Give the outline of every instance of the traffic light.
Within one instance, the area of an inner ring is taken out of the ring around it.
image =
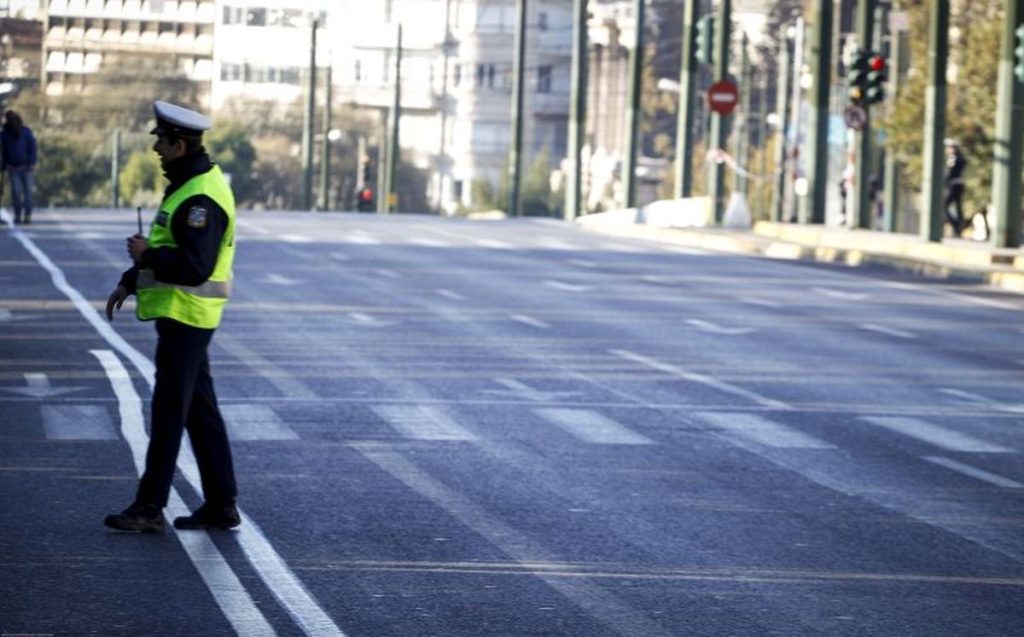
[[[869,104],[874,104],[882,102],[885,97],[886,68],[887,64],[886,60],[881,54],[872,54],[868,61],[866,99]]]
[[[847,69],[848,91],[849,101],[853,104],[861,104],[867,96],[867,86],[869,66],[869,60],[870,52],[858,49],[854,53]]]
[[[697,24],[697,30],[695,42],[695,51],[698,62],[709,65],[713,64],[714,58],[713,52],[714,48],[715,17],[710,14],[701,17]]]
[[[1016,42],[1016,46],[1014,50],[1014,75],[1018,81],[1024,83],[1024,22],[1015,29]]]

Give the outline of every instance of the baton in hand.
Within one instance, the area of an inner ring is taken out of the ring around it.
[[[141,207],[137,207],[137,217],[138,233],[141,237],[143,234],[143,227],[141,213]]]

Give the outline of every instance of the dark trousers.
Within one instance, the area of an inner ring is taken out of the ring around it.
[[[15,214],[16,221],[30,221],[33,206],[32,195],[33,181],[31,167],[26,165],[23,166],[12,166],[7,169],[10,177],[12,206]]]
[[[945,212],[947,219],[957,234],[962,230],[965,221],[963,213],[962,199],[964,194],[964,186],[960,185],[953,185],[948,188],[944,203]],[[955,211],[955,217],[950,211],[951,205]]]
[[[205,501],[215,505],[234,504],[237,494],[231,452],[225,425],[217,404],[207,351],[214,330],[195,328],[170,319],[157,319],[156,324],[158,339],[156,354],[156,380],[152,404],[151,433],[146,458],[146,468],[139,484],[136,501],[163,507],[167,505],[184,428],[187,428],[200,473]]]

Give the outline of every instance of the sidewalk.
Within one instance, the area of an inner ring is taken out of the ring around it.
[[[930,277],[986,284],[1008,291],[1024,293],[1024,249],[994,249],[989,243],[960,239],[946,239],[940,243],[928,242],[916,236],[865,230],[759,221],[747,229],[730,229],[714,227],[658,227],[634,222],[635,214],[624,214],[627,210],[583,216],[576,221],[580,226],[593,231],[620,236],[651,239],[689,247],[782,259],[797,259],[844,264],[855,266],[864,264],[881,265]]]

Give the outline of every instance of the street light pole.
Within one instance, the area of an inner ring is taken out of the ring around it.
[[[310,24],[310,52],[305,113],[302,142],[303,152],[303,209],[311,210],[313,206],[313,130],[315,115],[316,68],[317,36],[318,21],[313,19]]]
[[[574,0],[573,23],[573,56],[572,60],[568,150],[569,154],[570,178],[567,186],[564,219],[570,222],[583,212],[582,199],[582,152],[585,134],[587,83],[587,0]]]
[[[1020,246],[1021,224],[1021,195],[1022,149],[1024,142],[1024,82],[1017,78],[1014,71],[1015,61],[1014,54],[1016,30],[1024,26],[1024,0],[1005,0],[1004,24],[999,65],[998,104],[996,111],[995,157],[993,177],[993,201],[994,221],[991,241],[997,247],[1016,247]],[[1019,44],[1024,45],[1024,37]]]
[[[694,101],[696,86],[699,81],[699,66],[695,49],[695,42],[699,4],[698,0],[685,0],[683,20],[683,39],[679,86],[676,157],[675,198],[687,198],[692,195],[693,179],[692,152],[694,144]]]
[[[923,239],[935,242],[942,241],[945,214],[942,208],[944,183],[944,155],[943,140],[945,136],[946,119],[947,67],[950,0],[932,0],[931,8],[929,38],[929,83],[926,90],[926,103],[924,137],[924,156],[923,179],[924,201],[919,230]]]
[[[623,207],[629,208],[636,205],[636,167],[638,150],[639,122],[641,113],[640,102],[642,75],[645,16],[644,18],[645,0],[634,0],[634,37],[629,56],[628,81],[629,89],[626,116],[626,136],[622,169],[623,197]]]
[[[524,83],[527,0],[518,0],[518,14],[515,35],[515,52],[513,70],[514,79],[511,122],[512,126],[512,145],[510,150],[508,172],[509,190],[508,215],[513,216],[520,216],[520,189],[522,158]]]
[[[321,156],[319,182],[319,210],[329,210],[329,193],[331,146],[330,134],[332,122],[332,67],[329,62],[325,69],[325,100],[322,124]]]

